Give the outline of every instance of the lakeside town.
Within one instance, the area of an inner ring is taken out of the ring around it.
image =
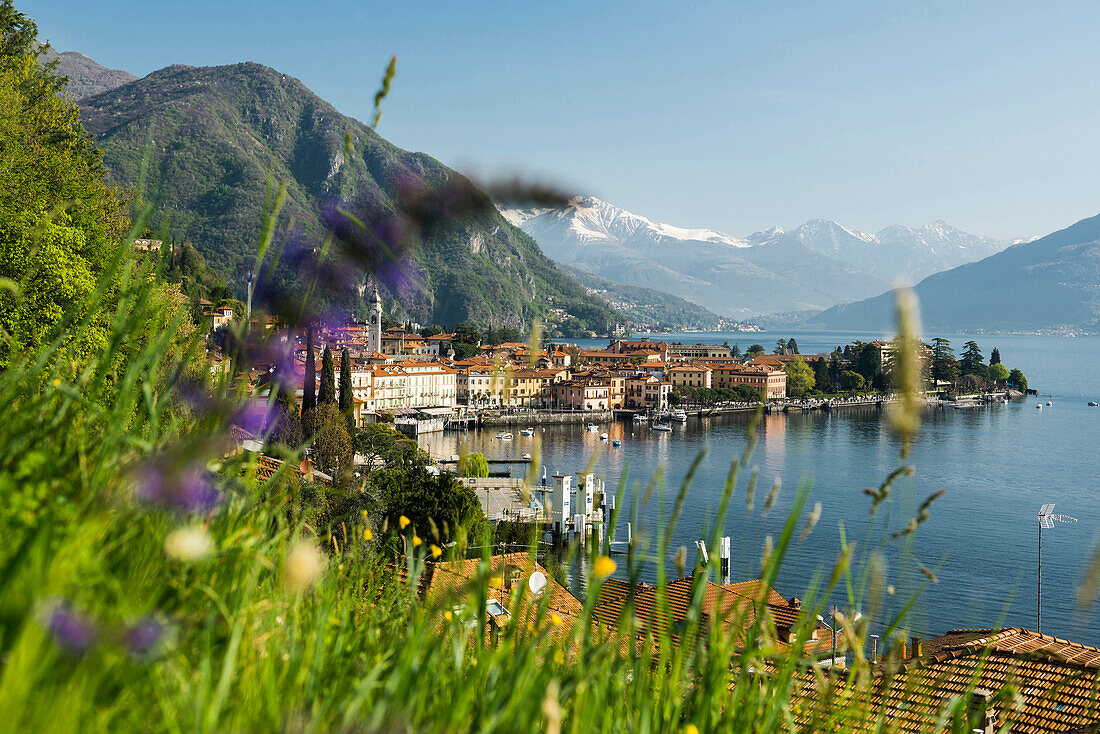
[[[263,399],[265,382],[295,385],[295,400],[304,400],[310,378],[317,384],[323,378],[316,366],[330,354],[336,383],[345,384],[342,371],[348,369],[350,396],[343,396],[356,428],[384,420],[415,435],[436,430],[526,422],[586,422],[616,418],[657,422],[694,415],[749,410],[763,404],[766,410],[802,409],[878,403],[893,400],[889,381],[897,344],[883,339],[839,347],[831,354],[800,354],[795,340],[778,340],[774,353],[765,353],[763,345],[753,344],[742,353],[737,345],[671,343],[647,338],[611,338],[605,349],[583,349],[571,343],[548,341],[535,345],[515,340],[483,344],[476,330],[464,324],[449,334],[440,329],[394,326],[383,329],[383,306],[376,289],[371,297],[369,323],[317,327],[283,339],[283,359],[252,361],[249,379]],[[936,347],[925,347],[925,363],[932,368],[927,394],[1020,397],[1027,388],[1023,374],[1006,370],[995,353],[987,367],[980,354],[966,353],[958,365],[934,375],[938,353],[954,357],[947,340],[935,340]],[[234,317],[233,307],[204,303],[213,332],[228,329]],[[214,375],[230,365],[224,354],[214,351],[210,356]]]

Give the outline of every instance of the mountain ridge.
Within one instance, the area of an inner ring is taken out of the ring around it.
[[[1100,331],[1100,215],[1095,215],[1041,238],[1017,244],[981,260],[931,275],[913,287],[921,305],[921,317],[926,328],[942,330],[974,330],[1020,332],[1084,330],[1093,333]],[[892,323],[893,293],[884,293],[876,297],[827,309],[809,320],[809,324],[831,329],[887,329]]]
[[[398,149],[364,124],[342,114],[293,77],[259,64],[247,63],[213,67],[172,66],[80,101],[84,124],[105,150],[105,163],[118,182],[133,188],[137,198],[155,203],[154,227],[164,226],[181,239],[188,239],[241,292],[258,243],[268,173],[288,184],[279,241],[294,249],[320,246],[333,215],[341,208],[369,213],[379,236],[414,239],[398,278],[380,281],[393,317],[448,324],[458,321],[526,328],[534,318],[551,319],[551,307],[568,312],[589,329],[603,333],[624,321],[605,302],[593,297],[556,267],[527,235],[510,225],[469,181],[428,155]],[[433,226],[408,234],[408,192],[451,193],[472,206],[463,221],[436,221]],[[365,283],[347,283],[346,304],[361,316]],[[136,190],[144,171],[155,184]],[[297,275],[283,271],[292,287]]]

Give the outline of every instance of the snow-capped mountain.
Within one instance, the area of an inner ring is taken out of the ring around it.
[[[803,245],[823,254],[862,268],[892,283],[902,281],[914,283],[933,273],[985,258],[1010,246],[1011,242],[969,234],[940,221],[918,227],[895,225],[887,227],[874,234],[857,231],[827,220],[815,219],[790,232],[781,235],[795,238]],[[776,237],[761,238],[754,235],[749,240],[761,244]]]
[[[775,227],[741,238],[708,229],[691,229],[655,222],[592,197],[581,197],[562,209],[504,209],[503,216],[532,236],[548,256],[557,261],[618,282],[667,291],[730,316],[821,308],[882,293],[899,280],[915,281],[933,272],[981,258],[1006,247],[1011,243],[969,235],[939,221],[919,228],[889,227],[876,234],[865,233],[825,220],[811,220],[791,232]]]

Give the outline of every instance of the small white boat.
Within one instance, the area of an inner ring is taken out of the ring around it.
[[[1036,407],[1038,410],[1042,410],[1043,407],[1042,403],[1038,403],[1036,406]]]
[[[1099,404],[1095,401],[1089,401],[1088,404],[1088,406],[1093,407],[1097,407]]]
[[[608,434],[605,432],[600,434],[600,439],[605,441],[608,440]]]
[[[589,424],[586,426],[586,430],[590,432],[598,432],[599,428],[597,425],[593,424]]]
[[[677,409],[673,411],[671,416],[672,420],[679,422],[685,422],[689,419],[685,411],[681,409]]]
[[[534,435],[534,429],[529,427],[520,431],[520,436],[531,437]]]
[[[672,429],[671,425],[658,423],[652,426],[652,430],[656,431],[665,432],[672,432]]]
[[[644,414],[640,413],[635,413],[633,417],[633,421],[637,423],[643,423],[647,420]]]
[[[501,433],[498,433],[494,438],[498,440],[507,441],[513,439],[513,434],[509,432],[505,432]]]
[[[522,457],[522,458],[526,460],[530,460],[532,458],[530,453],[524,453]]]
[[[1048,406],[1052,406],[1053,405],[1052,401],[1047,401],[1046,405]]]

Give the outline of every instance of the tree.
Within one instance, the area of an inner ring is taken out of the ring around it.
[[[867,343],[861,343],[857,342],[852,348],[855,364],[854,370],[864,377],[865,382],[870,383],[874,382],[877,375],[882,374],[882,366],[880,352],[874,345]]]
[[[472,326],[465,323],[459,323],[455,328],[453,342],[458,343],[471,345],[475,348],[481,344],[481,334]]]
[[[453,473],[445,472],[432,476],[423,465],[411,467],[391,467],[372,473],[370,481],[370,491],[377,499],[377,515],[380,515],[379,524],[385,522],[387,529],[386,545],[395,548],[402,547],[395,542],[401,531],[398,521],[402,515],[411,520],[413,532],[422,538],[442,546],[463,536],[467,539],[480,539],[487,530],[487,523],[479,500],[473,490],[460,484]]]
[[[952,382],[958,377],[958,368],[953,350],[948,339],[938,337],[933,339],[931,370],[932,379],[934,384],[940,382]]]
[[[748,349],[745,354],[746,357],[750,359],[760,354],[763,354],[765,351],[763,346],[759,344],[752,344]]]
[[[787,376],[786,386],[788,395],[794,397],[803,397],[815,387],[815,373],[803,360],[799,358],[785,364],[783,368]]]
[[[730,356],[735,359],[739,359],[741,356],[741,352],[739,346],[737,342],[735,342],[730,349]]]
[[[316,375],[314,351],[313,332],[312,328],[307,329],[307,339],[306,350],[302,408],[304,422],[306,411],[312,411],[316,406]]]
[[[1017,390],[1026,392],[1028,388],[1028,383],[1026,378],[1022,372],[1018,369],[1014,369],[1010,371],[1008,378],[1010,385]]]
[[[0,324],[5,336],[0,342],[0,368],[7,366],[12,358],[51,340],[65,317],[85,318],[89,326],[57,333],[69,353],[64,358],[74,366],[105,350],[115,288],[111,287],[106,298],[96,301],[89,300],[106,266],[114,261],[129,225],[119,195],[106,178],[100,155],[82,126],[78,107],[62,95],[66,81],[55,76],[56,62],[39,63],[47,48],[38,44],[36,24],[14,8],[11,0],[0,0],[0,142],[0,283]]]
[[[1004,365],[999,362],[989,365],[987,378],[997,383],[1002,383],[1009,379],[1010,372]]]
[[[852,392],[863,390],[866,384],[864,377],[860,373],[850,370],[844,370],[840,375],[840,379],[839,384],[842,389]]]
[[[291,391],[280,385],[276,385],[276,411],[274,427],[268,439],[269,445],[280,444],[292,449],[298,449],[304,441],[301,424]]]
[[[977,343],[971,339],[964,344],[964,349],[959,364],[961,373],[965,375],[974,375],[984,378],[986,372],[984,362],[984,358]]]
[[[334,361],[329,347],[326,344],[322,356],[322,364],[321,379],[318,394],[318,404],[326,404],[337,405],[337,399],[335,381]]]
[[[788,339],[786,346],[788,354],[800,354],[796,340],[793,337]]]
[[[830,391],[832,387],[832,381],[830,377],[829,363],[823,359],[817,359],[813,361],[812,366],[814,373],[815,383],[815,387],[818,391],[825,392]]]
[[[489,476],[489,469],[487,460],[483,454],[475,452],[463,454],[459,459],[457,469],[459,476],[468,477],[484,478]]]
[[[464,360],[474,356],[478,353],[478,347],[473,344],[461,342],[452,342],[452,347],[456,360]]]
[[[321,471],[336,479],[351,466],[353,458],[353,446],[343,418],[334,402],[319,403],[315,411],[316,434],[312,446],[311,458]]]
[[[1001,358],[999,350],[997,347],[994,347],[992,351],[990,357],[989,362],[990,366],[1001,363]]]
[[[775,354],[780,355],[787,353],[787,340],[781,338],[776,341]]]
[[[349,350],[344,348],[341,355],[341,371],[339,385],[339,396],[338,407],[348,424],[350,433],[354,427],[354,399],[352,383],[352,368]]]

